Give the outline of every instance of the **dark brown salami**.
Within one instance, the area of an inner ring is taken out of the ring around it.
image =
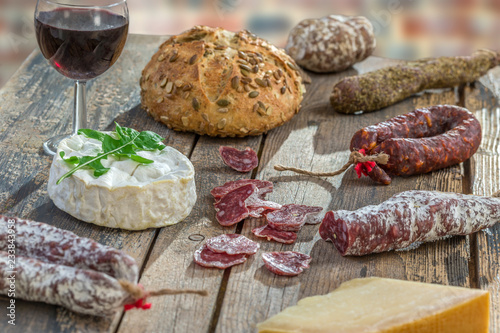
[[[262,258],[267,269],[274,273],[278,275],[287,276],[294,276],[298,275],[303,272],[304,268],[309,268],[309,264],[311,260],[310,256],[302,253],[291,251],[284,252],[277,252],[263,253]]]
[[[0,251],[8,251],[9,219],[15,231],[16,253],[17,255],[35,259],[48,263],[92,270],[104,273],[117,279],[123,279],[135,283],[138,279],[138,267],[134,259],[120,250],[100,244],[90,239],[80,237],[73,233],[47,224],[16,218],[10,218],[0,215]]]
[[[263,199],[267,193],[273,192],[273,186],[272,182],[254,179],[241,179],[243,180],[230,181],[221,186],[216,187],[210,192],[216,200],[220,200],[223,196],[239,187],[246,185],[251,184],[255,185],[259,190],[259,196]]]
[[[220,146],[219,151],[223,161],[227,165],[233,169],[240,172],[245,173],[250,171],[257,167],[259,163],[257,153],[253,149],[247,148],[241,151],[235,148],[231,147],[224,146]]]
[[[15,268],[11,267],[12,259],[6,252],[0,251],[0,293],[4,295],[8,294],[10,287],[10,280],[15,281],[15,298],[31,301],[39,301],[65,307],[73,311],[98,316],[112,315],[131,299],[129,294],[123,289],[118,281],[109,275],[96,271],[48,263],[38,260],[24,257],[19,255],[15,256]]]
[[[287,244],[291,244],[295,242],[297,238],[297,233],[289,231],[282,231],[276,230],[272,228],[268,225],[264,225],[264,226],[252,229],[252,233],[256,236],[261,238],[265,238],[269,241],[273,240],[277,242]]]
[[[475,52],[470,56],[446,57],[433,58],[407,62],[399,65],[387,67],[360,75],[346,77],[335,84],[330,100],[335,111],[344,113],[371,112],[393,104],[424,90],[431,89],[450,88],[475,81],[485,74],[488,70],[497,66],[500,58],[496,52],[488,50],[480,50]]]
[[[487,197],[430,191],[407,191],[396,195],[378,205],[367,206],[354,211],[341,210],[327,213],[321,223],[319,231],[322,238],[333,242],[335,246],[342,255],[353,255],[357,256],[417,246],[421,243],[438,240],[447,237],[457,235],[467,235],[492,226],[500,221],[500,199]]]
[[[411,112],[371,126],[366,127],[356,132],[351,141],[350,147],[351,151],[365,150],[368,156],[384,153],[390,157],[386,165],[376,165],[368,175],[374,180],[385,184],[390,183],[390,175],[405,176],[430,172],[463,162],[471,157],[477,150],[481,142],[481,126],[477,119],[467,109],[456,106],[440,105],[419,109]]]

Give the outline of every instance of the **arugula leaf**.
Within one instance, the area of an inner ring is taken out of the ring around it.
[[[72,156],[64,159],[65,153],[60,151],[61,158],[68,163],[75,166],[60,178],[55,184],[59,184],[66,178],[70,177],[75,171],[85,168],[94,170],[93,174],[96,178],[108,172],[109,168],[104,167],[101,162],[109,156],[113,156],[119,158],[128,158],[134,161],[144,164],[150,164],[155,161],[137,155],[137,151],[146,151],[163,150],[166,146],[160,142],[165,139],[154,132],[149,131],[139,132],[133,129],[121,126],[115,122],[116,126],[114,134],[115,138],[108,134],[89,129],[80,129],[77,133],[102,142],[102,152],[94,156]]]

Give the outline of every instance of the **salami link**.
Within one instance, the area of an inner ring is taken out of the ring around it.
[[[128,301],[130,301],[130,297],[117,280],[106,274],[90,270],[48,263],[34,259],[16,255],[15,260],[15,292],[16,298],[32,301],[39,301],[51,304],[63,306],[71,310],[86,314],[101,316],[112,315]],[[0,250],[0,294],[8,295],[12,275],[11,260],[6,252]]]
[[[322,222],[319,229],[320,235],[324,240],[331,240],[342,256],[351,255],[357,256],[405,248],[455,235],[467,235],[492,226],[500,221],[500,199],[487,197],[430,191],[407,191],[396,195],[378,205],[367,206],[354,211],[341,210],[327,213]]]
[[[450,88],[475,81],[486,73],[490,69],[498,65],[499,57],[496,52],[488,50],[480,50],[475,52],[471,56],[443,57],[407,62],[399,65],[387,67],[360,75],[347,77],[335,84],[330,100],[335,111],[349,114],[360,112],[371,112],[391,105],[424,90],[431,89]]]
[[[8,220],[14,221],[16,249],[17,255],[35,259],[48,263],[92,270],[106,274],[117,279],[121,279],[136,283],[138,279],[138,267],[134,259],[120,250],[100,244],[90,239],[80,237],[69,231],[63,230],[47,224],[16,218],[10,218],[0,215],[0,251],[8,251]]]
[[[463,162],[471,157],[477,150],[481,142],[481,126],[477,119],[467,109],[456,106],[444,105],[440,105],[416,110],[411,112],[371,126],[366,127],[356,132],[351,141],[350,147],[351,151],[357,151],[363,148],[369,156],[384,153],[390,157],[386,165],[376,165],[368,174],[373,180],[385,184],[391,183],[389,175],[406,176],[430,172]]]

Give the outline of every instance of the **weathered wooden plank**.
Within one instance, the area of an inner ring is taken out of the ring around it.
[[[178,288],[201,289],[209,291],[209,297],[203,297],[190,295],[166,296],[152,300],[154,306],[147,312],[147,319],[141,311],[131,311],[126,313],[119,327],[119,332],[205,332],[209,329],[224,274],[223,270],[212,268],[203,268],[193,262],[193,253],[203,244],[205,239],[224,233],[234,233],[236,226],[223,228],[215,219],[215,211],[213,207],[213,198],[209,193],[211,189],[228,181],[245,178],[250,178],[251,173],[243,174],[235,171],[224,165],[219,155],[218,149],[220,145],[227,145],[242,149],[250,147],[258,151],[262,136],[239,139],[221,139],[205,137],[200,138],[191,156],[191,160],[195,168],[198,200],[190,216],[180,224],[162,229],[159,234],[147,263],[140,282],[147,288]],[[240,266],[248,268],[252,265],[253,259]]]
[[[359,257],[341,257],[333,245],[320,239],[317,226],[304,226],[295,245],[286,245],[261,241],[261,250],[251,267],[234,267],[230,275],[216,332],[254,332],[256,324],[307,296],[327,293],[343,282],[356,277],[379,276],[465,286],[469,286],[468,265],[468,246],[465,236],[425,245],[411,252],[393,252]],[[346,209],[351,210],[370,204],[376,204],[401,191],[413,189],[434,189],[461,192],[462,177],[459,166],[425,175],[403,178],[395,178],[390,186],[375,185],[369,178],[357,179],[352,168],[336,178],[316,178],[294,175],[287,172],[279,173],[272,168],[276,164],[290,165],[312,170],[337,170],[347,161],[350,140],[355,131],[364,126],[409,112],[418,107],[455,102],[454,91],[447,91],[440,94],[427,94],[407,100],[384,110],[360,116],[350,116],[333,113],[328,100],[332,83],[342,75],[353,75],[352,71],[332,77],[312,75],[313,82],[299,115],[289,123],[269,133],[265,142],[257,178],[271,180],[275,183],[275,191],[267,197],[279,203],[295,203],[321,206],[328,210]],[[310,269],[294,278],[276,276],[264,267],[260,256],[262,252],[293,250],[311,254],[313,260]],[[388,64],[388,60],[373,58],[355,67],[362,72]],[[251,230],[258,224],[254,221],[246,221],[241,233],[253,239]]]
[[[48,198],[46,187],[51,159],[42,153],[41,145],[49,136],[70,132],[73,97],[73,83],[49,67],[48,63],[38,52],[34,52],[0,92],[0,135],[2,154],[0,176],[3,181],[0,185],[0,213],[8,215],[13,215],[45,222],[74,232],[81,236],[93,238],[101,243],[122,249],[134,257],[142,265],[157,230],[133,232],[104,228],[81,222],[56,208]],[[166,143],[175,147],[185,154],[189,154],[195,142],[196,135],[175,133],[146,115],[138,106],[140,99],[138,82],[143,68],[164,37],[130,36],[122,55],[114,67],[98,78],[89,82],[87,96],[89,118],[88,127],[98,129],[113,128],[113,121],[140,130],[153,130],[166,137]],[[58,307],[16,300],[18,319],[16,327],[9,326],[5,320],[0,323],[0,332],[74,332],[114,331],[120,318],[119,314],[113,318],[100,318],[80,315]],[[1,307],[8,305],[5,297],[0,303]]]
[[[477,84],[473,87],[466,88],[466,107],[475,114],[482,126],[482,142],[470,166],[470,172],[474,176],[470,189],[473,194],[488,196],[500,189],[500,110],[497,98],[480,84]],[[479,288],[489,290],[491,294],[491,311],[490,332],[496,332],[500,330],[500,266],[498,260],[500,256],[500,224],[493,227],[477,233],[476,238],[477,248],[472,249],[477,255],[477,271]]]

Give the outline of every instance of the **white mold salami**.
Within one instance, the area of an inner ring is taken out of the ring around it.
[[[136,284],[138,277],[138,267],[134,259],[120,250],[100,244],[90,239],[80,237],[69,231],[57,228],[48,224],[15,218],[10,218],[0,215],[0,251],[7,251],[9,243],[8,239],[9,219],[15,231],[16,254],[22,256],[39,260],[51,264],[70,266],[76,268],[92,270],[106,274],[117,279],[123,279]]]
[[[418,243],[433,241],[456,235],[467,235],[492,226],[500,221],[500,199],[496,198],[431,191],[407,191],[396,195],[378,205],[367,206],[354,211],[341,210],[327,213],[324,218],[319,229],[320,235],[323,239],[332,241],[342,255],[354,255],[358,256],[367,254],[406,248]]]
[[[243,254],[250,255],[257,253],[258,249],[261,248],[259,244],[255,242],[240,234],[224,234],[208,239],[206,243],[208,249],[213,252],[220,253],[225,253],[231,255]]]

